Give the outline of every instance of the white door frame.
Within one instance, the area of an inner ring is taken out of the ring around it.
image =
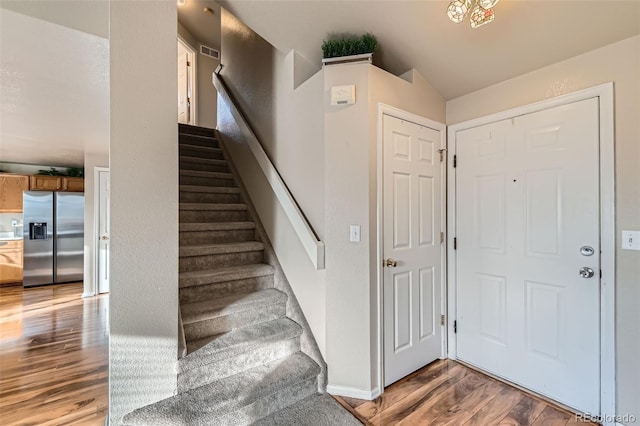
[[[110,167],[94,167],[94,243],[93,241],[94,255],[92,260],[93,267],[94,295],[100,295],[99,280],[99,252],[100,236],[101,238],[99,225],[100,219],[100,203],[101,199],[100,184],[100,172],[110,172]]]
[[[448,276],[451,280],[447,283],[448,307],[448,334],[454,336],[453,322],[456,318],[456,252],[453,248],[453,239],[456,235],[456,170],[453,166],[453,157],[456,153],[456,134],[460,131],[527,114],[591,98],[599,98],[600,136],[599,152],[600,158],[600,231],[601,251],[600,336],[600,413],[590,413],[612,415],[616,413],[615,377],[615,236],[615,207],[614,110],[614,86],[612,82],[564,95],[463,122],[448,127],[448,173],[450,185],[448,187]],[[456,338],[448,339],[448,357],[457,360]]]
[[[426,118],[379,102],[378,107],[377,124],[377,233],[376,285],[378,306],[376,307],[377,313],[378,363],[377,380],[378,386],[372,392],[371,399],[375,399],[384,392],[384,319],[383,290],[384,272],[382,263],[383,255],[383,166],[384,162],[383,153],[383,115],[387,115],[440,131],[441,137],[439,149],[446,150],[446,125]],[[446,259],[446,240],[441,246],[441,304],[440,311],[444,315],[446,311],[446,280],[447,276]],[[445,233],[446,225],[446,192],[447,184],[445,163],[443,162],[441,169],[441,218],[440,231]],[[446,326],[442,326],[441,359],[446,357]]]
[[[195,126],[198,124],[197,115],[197,71],[196,73],[197,65],[197,49],[190,45],[183,37],[178,34],[177,39],[178,43],[182,44],[191,54],[193,59],[192,64],[189,70],[189,77],[191,85],[191,93],[190,102],[191,100],[189,115],[190,113],[190,124]]]

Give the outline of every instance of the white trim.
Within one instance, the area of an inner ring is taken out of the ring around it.
[[[377,293],[377,322],[378,354],[377,378],[380,389],[384,388],[384,358],[383,285],[384,273],[382,265],[383,251],[383,170],[383,115],[387,115],[439,131],[441,136],[440,149],[446,149],[446,125],[383,103],[379,103],[377,118],[377,196],[376,200],[377,236],[377,247],[376,251],[377,259],[376,287]],[[446,169],[446,163],[441,166],[441,219],[440,232],[446,232],[446,219],[445,215],[446,207],[445,191],[447,186]],[[445,304],[446,292],[446,242],[441,249],[441,314],[446,314]],[[441,357],[446,358],[446,330],[443,326],[442,330]]]
[[[212,75],[212,81],[218,92],[220,99],[227,105],[239,128],[246,140],[249,147],[260,167],[303,246],[316,270],[325,269],[325,244],[319,240],[276,169],[262,147],[257,137],[233,102],[224,84],[218,75],[220,67]]]
[[[602,276],[601,281],[600,334],[601,338],[600,347],[600,400],[601,413],[616,413],[615,352],[615,180],[614,143],[614,86],[611,82],[554,98],[519,107],[449,126],[448,151],[449,162],[448,169],[450,184],[448,190],[448,221],[449,229],[448,272],[450,279],[448,284],[449,332],[453,336],[453,321],[456,317],[456,253],[453,249],[453,239],[456,234],[456,195],[455,191],[456,175],[452,160],[456,152],[456,133],[463,130],[588,99],[599,98],[600,133],[600,219],[601,265]],[[452,337],[449,341],[448,357],[456,360],[456,339]]]
[[[94,255],[92,260],[93,264],[93,287],[94,295],[99,295],[99,267],[98,263],[99,255],[99,249],[100,231],[99,227],[100,203],[100,172],[110,172],[110,167],[100,167],[96,166],[94,170],[94,240],[93,247]]]
[[[185,47],[185,48],[191,52],[192,65],[189,70],[191,85],[191,91],[190,120],[188,124],[192,125],[197,126],[198,122],[197,109],[197,104],[198,98],[197,93],[197,64],[198,66],[197,57],[197,49],[195,48],[178,33],[177,38],[178,42],[182,43]]]
[[[345,397],[361,399],[371,401],[380,396],[381,395],[380,388],[376,387],[371,390],[367,390],[361,389],[345,386],[341,386],[327,385],[327,393],[332,395],[336,395]]]

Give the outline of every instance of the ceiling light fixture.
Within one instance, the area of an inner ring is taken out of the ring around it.
[[[186,0],[177,0],[177,5],[179,6],[183,6],[185,4]]]
[[[467,15],[471,12],[469,16],[470,23],[472,28],[477,28],[491,22],[495,19],[493,8],[498,2],[500,0],[453,0],[448,7],[447,14],[450,20],[455,23],[461,23]]]

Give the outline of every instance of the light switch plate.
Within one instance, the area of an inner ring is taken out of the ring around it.
[[[640,250],[640,231],[630,231],[622,230],[622,249],[633,250]]]
[[[361,238],[360,237],[360,231],[361,229],[359,225],[351,225],[350,228],[350,242],[360,242]]]

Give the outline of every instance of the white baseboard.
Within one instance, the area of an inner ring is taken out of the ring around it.
[[[367,390],[345,386],[327,385],[327,393],[334,395],[367,400],[371,401],[378,397],[381,393],[378,386],[371,390]]]
[[[91,292],[84,292],[81,296],[81,298],[85,298],[92,297],[96,296],[96,294]]]

